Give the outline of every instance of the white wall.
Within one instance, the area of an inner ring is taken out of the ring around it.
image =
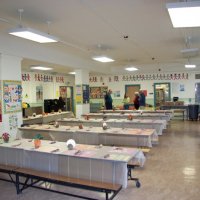
[[[59,87],[62,86],[74,86],[75,79],[74,76],[68,75],[70,76],[54,75],[46,73],[44,74],[45,73],[26,72],[22,72],[22,74],[29,74],[30,76],[30,81],[22,81],[22,85],[23,91],[22,96],[23,94],[23,101],[29,103],[33,104],[37,104],[39,103],[43,104],[43,100],[42,102],[37,102],[36,99],[36,87],[38,86],[42,86],[43,90],[43,99],[58,99],[59,97]],[[35,80],[35,74],[52,76],[53,78],[53,82],[49,82],[39,81]],[[63,77],[64,79],[64,83],[58,82],[56,82],[56,77]]]
[[[154,99],[154,86],[153,88],[154,83],[159,83],[163,82],[170,83],[171,87],[171,98],[175,96],[176,96],[180,97],[178,98],[184,100],[186,104],[189,103],[189,99],[191,98],[191,103],[194,103],[195,97],[195,83],[200,82],[200,80],[196,79],[195,78],[195,74],[198,74],[198,72],[188,72],[188,79],[170,80],[138,80],[140,81],[135,80],[123,81],[123,76],[127,77],[127,74],[123,75],[116,75],[117,76],[119,81],[114,81],[115,74],[110,76],[108,75],[102,76],[96,75],[98,76],[90,76],[90,86],[108,86],[109,89],[112,89],[113,93],[116,91],[120,91],[121,96],[120,97],[116,97],[112,94],[114,101],[120,103],[123,98],[123,96],[125,92],[125,85],[135,85],[139,84],[143,90],[147,90],[147,102],[151,102],[152,103]],[[185,90],[184,91],[180,91],[180,85],[184,85]],[[185,73],[186,76],[186,72],[179,72],[177,73],[172,73],[175,74],[179,74]],[[102,102],[102,100],[96,100],[96,102]],[[94,81],[96,77],[97,82],[94,82]],[[129,74],[128,76],[133,75],[135,74]],[[95,100],[91,100],[94,101],[95,103]],[[111,79],[111,81],[108,80]],[[168,74],[170,73],[165,73]]]
[[[22,58],[5,54],[0,54],[0,79],[1,81],[6,80],[12,80],[21,81],[21,62]],[[6,132],[10,133],[14,138],[17,132],[17,128],[13,129],[11,129],[9,122],[9,118],[11,115],[15,115],[17,117],[17,121],[18,127],[22,124],[22,112],[10,113],[4,113],[4,111],[3,107],[2,108],[2,123],[0,123],[0,133]],[[1,97],[2,99],[2,106],[3,106],[3,92],[2,93]],[[1,84],[3,83],[2,81]],[[3,89],[3,86],[2,87]]]

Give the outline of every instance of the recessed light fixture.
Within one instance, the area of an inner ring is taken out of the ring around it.
[[[135,67],[128,67],[126,68],[125,69],[125,70],[130,71],[135,71],[139,70]]]
[[[60,41],[56,37],[46,33],[36,30],[35,30],[31,28],[19,27],[17,28],[11,29],[9,32],[9,34],[20,37],[26,39],[41,43],[49,43],[56,42]]]
[[[187,2],[182,2],[170,3],[166,4],[172,23],[174,28],[187,27],[199,27],[200,25],[200,1],[191,1]]]
[[[70,72],[68,74],[76,75],[75,74],[77,73],[75,72]]]
[[[191,64],[187,64],[186,63],[185,68],[196,68],[196,65]]]
[[[108,57],[104,56],[95,56],[97,57],[92,57],[93,60],[101,62],[113,62],[114,60]]]
[[[53,68],[41,66],[32,66],[30,68],[35,70],[39,70],[46,71],[54,69]]]

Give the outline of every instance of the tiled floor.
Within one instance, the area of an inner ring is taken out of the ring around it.
[[[142,185],[140,189],[136,188],[134,182],[129,182],[128,188],[121,191],[115,199],[118,200],[187,200],[200,200],[200,125],[200,121],[185,121],[177,120],[171,122],[166,132],[160,138],[160,144],[153,148],[147,157],[147,161],[145,167],[142,169],[135,170],[135,175],[139,177]],[[73,200],[78,198],[70,197],[31,188],[26,190],[20,195],[16,195],[14,186],[10,183],[0,181],[0,200],[13,200],[17,199],[22,200],[66,200],[68,199]],[[82,192],[92,197],[92,193],[85,191]],[[81,192],[75,190],[76,194]]]

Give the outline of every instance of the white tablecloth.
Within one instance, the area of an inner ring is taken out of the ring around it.
[[[98,112],[103,113],[123,113],[121,112],[126,113],[132,114],[133,113],[146,113],[157,114],[161,113],[167,115],[169,115],[171,119],[174,115],[174,111],[172,110],[154,110],[156,111],[152,110],[101,110]]]
[[[88,116],[89,118],[102,119],[104,118],[109,119],[128,119],[129,115],[132,115],[134,119],[144,119],[161,120],[166,120],[167,122],[170,121],[170,115],[167,115],[163,113],[131,113],[133,114],[129,113],[87,113],[89,114],[84,114],[83,117],[84,117]]]
[[[24,167],[53,173],[57,173],[61,175],[65,175],[71,177],[105,182],[122,184],[125,189],[127,186],[127,162],[135,159],[143,164],[145,163],[145,158],[143,154],[140,150],[131,148],[124,148],[120,149],[115,147],[103,147],[87,145],[77,145],[75,150],[67,150],[66,144],[62,142],[57,142],[52,144],[52,142],[43,140],[40,148],[35,149],[32,140],[24,139],[6,143],[0,144],[0,164],[14,165],[20,167]],[[52,151],[59,150],[56,152]]]
[[[155,129],[158,135],[162,135],[163,129],[166,129],[167,125],[167,124],[166,120],[162,120],[140,119],[133,119],[132,121],[125,119],[109,119],[105,121],[107,123],[109,127],[126,128],[130,128],[149,129]],[[102,125],[104,121],[101,119],[88,119],[90,120],[71,118],[72,119],[66,118],[62,120],[59,120],[57,121],[61,124],[59,125],[67,125],[71,126],[74,125],[83,124],[83,126],[102,126]]]
[[[42,134],[45,139],[51,139],[53,138],[58,141],[66,141],[72,137],[77,143],[85,144],[100,145],[98,144],[109,145],[128,146],[132,146],[152,147],[152,144],[158,144],[158,137],[157,133],[155,129],[130,129],[114,128],[110,128],[106,130],[103,130],[102,127],[83,127],[83,129],[79,129],[77,125],[72,127],[68,126],[60,126],[58,129],[51,125],[31,125],[27,127],[18,128],[23,138],[32,138],[38,133]]]
[[[35,117],[31,116],[30,116],[27,118],[23,118],[23,124],[42,124],[42,123],[46,124],[50,122],[59,120],[65,118],[69,118],[74,117],[74,114],[71,112],[66,111],[59,113],[60,112],[50,113],[47,115],[36,115]]]

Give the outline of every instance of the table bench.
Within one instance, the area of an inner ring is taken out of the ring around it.
[[[183,121],[185,117],[185,111],[187,110],[183,109],[173,109],[174,111],[174,113],[181,113],[183,117]]]
[[[25,168],[19,168],[11,166],[5,165],[0,165],[0,172],[6,173],[10,175],[11,181],[4,179],[0,179],[1,180],[12,182],[15,184],[17,193],[18,194],[22,193],[22,191],[29,187],[32,187],[44,190],[55,192],[57,193],[75,197],[92,200],[97,200],[94,198],[92,198],[75,194],[59,191],[48,188],[42,187],[36,184],[42,181],[55,184],[72,187],[76,188],[89,190],[97,192],[101,192],[105,193],[105,199],[108,200],[112,200],[119,192],[122,188],[122,185],[95,181],[86,180],[82,179],[68,177],[60,175],[53,173],[46,172]],[[16,179],[14,181],[11,175],[9,174],[11,174],[15,175]],[[21,177],[25,178],[26,179],[21,179]]]
[[[12,176],[11,175],[15,173],[14,170],[18,167],[14,166],[0,164],[0,173],[4,173],[9,175],[10,179],[9,181],[9,179],[5,179],[0,177],[0,180],[7,181],[7,182],[11,182],[15,183],[15,181],[14,181]]]

